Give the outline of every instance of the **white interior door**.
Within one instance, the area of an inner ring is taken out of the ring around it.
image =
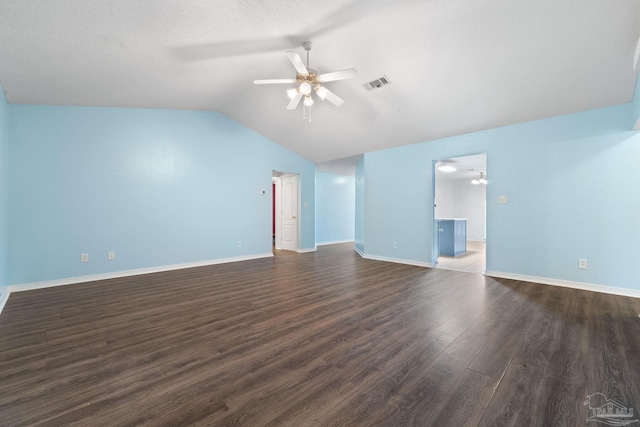
[[[291,250],[295,251],[299,248],[297,246],[298,212],[297,187],[298,175],[287,175],[281,177],[282,187],[282,217],[282,249]]]

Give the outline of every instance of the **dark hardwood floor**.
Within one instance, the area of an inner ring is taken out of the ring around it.
[[[640,300],[636,299],[507,280],[497,280],[473,274],[364,260],[353,251],[352,244],[319,247],[317,253],[299,254],[280,252],[277,257],[12,294],[0,318],[0,425],[5,426],[126,426],[143,425],[176,426],[196,425],[293,426],[414,426],[584,426],[591,413],[584,403],[588,395],[599,392],[629,408],[640,411]]]

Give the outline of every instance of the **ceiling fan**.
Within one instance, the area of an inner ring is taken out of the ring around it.
[[[312,41],[307,41],[302,44],[307,54],[307,62],[306,66],[300,57],[296,52],[288,51],[286,53],[295,68],[297,72],[295,79],[277,79],[253,80],[253,84],[298,84],[298,86],[287,90],[290,101],[286,108],[292,110],[296,108],[300,101],[304,98],[303,103],[304,107],[311,107],[314,103],[312,96],[313,91],[322,100],[327,99],[336,106],[341,106],[345,101],[322,85],[328,82],[352,78],[357,76],[357,72],[354,68],[329,73],[319,74],[316,70],[309,68],[309,52],[312,46]]]

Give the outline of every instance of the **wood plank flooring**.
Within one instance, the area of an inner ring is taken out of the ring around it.
[[[0,425],[5,426],[395,426],[584,426],[590,413],[584,402],[589,394],[600,392],[637,413],[640,408],[640,300],[509,280],[485,278],[481,275],[364,260],[353,251],[352,243],[319,247],[317,253],[297,254],[279,252],[275,258],[226,264],[12,294],[0,318]]]

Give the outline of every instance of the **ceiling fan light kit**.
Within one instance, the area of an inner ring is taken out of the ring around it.
[[[306,96],[310,94],[311,92],[311,86],[308,82],[304,81],[300,84],[299,89],[299,90],[302,94]]]
[[[450,160],[439,160],[437,166],[437,170],[447,173],[453,172],[457,170],[453,165],[454,162]]]
[[[484,172],[480,172],[480,177],[478,178],[474,178],[471,182],[471,184],[476,185],[482,184],[487,185],[488,182],[485,175],[484,176]]]
[[[315,89],[317,94],[320,99],[324,100],[326,97],[327,93],[327,89],[322,86],[316,86]]]
[[[316,70],[309,68],[309,54],[313,42],[307,41],[302,44],[307,54],[307,62],[306,66],[298,54],[291,51],[286,52],[297,73],[295,79],[277,79],[253,80],[253,84],[298,84],[298,86],[287,90],[286,92],[290,100],[286,108],[291,110],[295,109],[303,98],[303,117],[305,117],[304,107],[310,108],[314,104],[313,91],[322,100],[328,100],[336,106],[341,106],[344,102],[341,98],[322,85],[327,82],[347,79],[352,78],[357,76],[357,72],[354,68],[329,73],[319,74]]]

